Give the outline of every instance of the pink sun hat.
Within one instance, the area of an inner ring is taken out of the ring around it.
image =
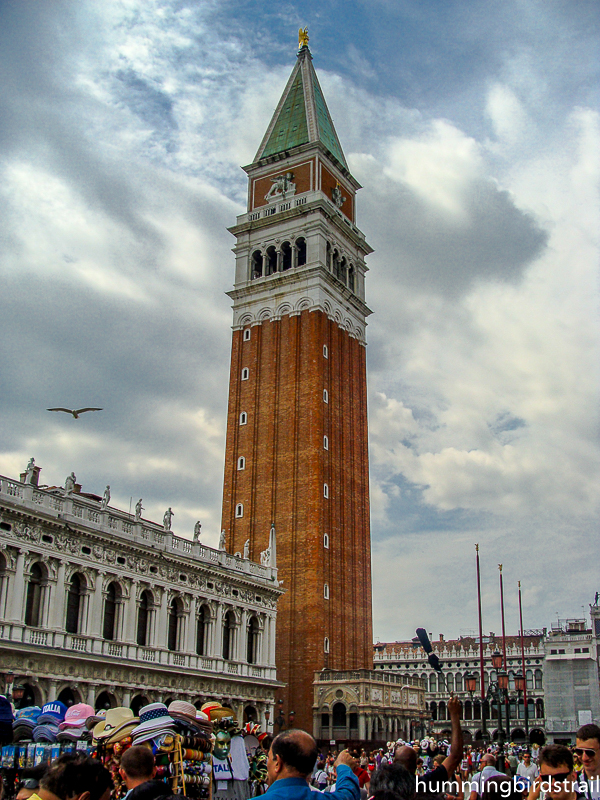
[[[60,730],[65,730],[69,728],[74,728],[85,727],[86,721],[89,717],[93,717],[95,713],[93,707],[87,704],[79,703],[70,707],[66,712],[64,720],[59,726]]]

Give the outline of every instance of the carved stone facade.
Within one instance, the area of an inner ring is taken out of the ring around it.
[[[427,714],[425,699],[426,682],[418,677],[402,676],[370,670],[342,671],[338,672],[324,670],[315,674],[313,713],[313,736],[323,742],[335,742],[337,748],[350,742],[388,742],[400,738],[409,739],[416,728],[421,725]]]
[[[101,706],[131,705],[135,710],[147,702],[183,699],[199,704],[214,698],[232,706],[241,718],[250,715],[265,726],[265,711],[272,711],[272,697],[276,688],[275,655],[276,604],[280,594],[276,566],[264,566],[177,536],[164,527],[103,504],[100,497],[82,494],[77,484],[74,491],[36,486],[40,472],[21,475],[21,482],[0,476],[0,660],[5,677],[12,671],[15,683],[24,684],[28,699],[41,704],[62,694],[64,700]]]

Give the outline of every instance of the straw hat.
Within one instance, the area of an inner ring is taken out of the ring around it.
[[[96,724],[93,730],[93,736],[94,740],[102,741],[112,736],[116,731],[122,727],[131,724],[133,721],[136,725],[138,721],[134,716],[133,712],[130,708],[118,707],[107,710],[105,719]]]

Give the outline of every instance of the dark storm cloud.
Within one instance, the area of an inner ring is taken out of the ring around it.
[[[448,297],[460,295],[467,291],[479,280],[515,281],[519,279],[529,264],[541,254],[547,242],[547,234],[531,215],[517,208],[508,193],[499,189],[491,182],[479,180],[472,186],[465,207],[465,218],[456,219],[449,215],[444,215],[406,188],[402,188],[382,176],[381,180],[387,187],[374,194],[367,189],[361,197],[369,230],[369,238],[378,251],[375,259],[385,265],[385,279],[428,292],[441,293]],[[392,225],[395,233],[392,250],[389,230]]]

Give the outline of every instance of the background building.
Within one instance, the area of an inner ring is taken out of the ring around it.
[[[425,681],[419,677],[375,670],[335,671],[325,670],[314,675],[313,734],[324,746],[333,742],[337,750],[351,743],[382,743],[400,738],[407,739],[420,735],[427,717],[425,701]]]
[[[544,682],[547,711],[546,725],[549,738],[556,743],[574,743],[576,730],[582,725],[592,721],[596,723],[600,720],[600,697],[598,663],[598,641],[600,637],[600,617],[597,595],[592,611],[592,628],[588,627],[585,619],[575,619],[559,620],[553,624],[544,642],[545,652]]]
[[[374,668],[422,679],[427,687],[425,698],[426,708],[429,713],[428,729],[434,734],[449,735],[450,731],[447,704],[450,691],[455,692],[462,703],[462,722],[466,741],[481,738],[480,660],[479,637],[466,636],[447,641],[441,633],[437,642],[432,640],[432,646],[442,663],[446,686],[441,676],[432,670],[419,643],[411,641],[374,644]],[[524,636],[530,741],[545,743],[544,658],[544,631],[527,631]],[[522,697],[517,697],[514,676],[522,671],[520,641],[519,636],[506,636],[507,668],[509,675],[509,692],[513,699],[510,704],[510,739],[516,742],[525,740],[525,711]],[[488,690],[490,681],[496,681],[496,671],[492,668],[491,655],[496,650],[502,651],[502,639],[491,633],[484,640],[485,680],[483,689]],[[486,700],[486,718],[488,731],[493,739],[498,737],[498,715],[496,705],[489,706]],[[467,673],[475,674],[477,681],[477,691],[471,696],[466,690],[464,679]]]
[[[67,489],[38,486],[38,467],[23,474],[21,482],[0,476],[0,661],[5,680],[25,685],[24,705],[58,698],[67,703],[85,701],[98,708],[122,705],[137,709],[148,702],[184,699],[199,705],[207,699],[217,699],[233,707],[241,719],[245,715],[266,725],[265,714],[272,710],[272,695],[277,684],[275,669],[276,605],[280,595],[275,564],[263,566],[172,534],[167,514],[163,526],[111,507],[95,494],[83,493],[73,479]]]
[[[242,552],[247,543],[251,557],[268,564],[270,526],[276,524],[280,575],[286,591],[278,607],[277,648],[277,677],[286,685],[279,696],[284,714],[295,712],[295,724],[312,731],[313,674],[325,667],[344,671],[372,667],[372,636],[366,362],[365,256],[372,251],[356,224],[355,193],[361,187],[350,174],[307,49],[304,45],[253,163],[248,168],[248,210],[230,230],[237,238],[235,286],[229,294],[233,301],[233,329],[222,523],[229,552]]]

